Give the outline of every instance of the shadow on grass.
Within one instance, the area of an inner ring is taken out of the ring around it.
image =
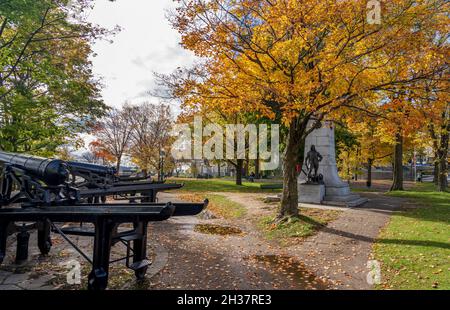
[[[432,241],[418,240],[391,239],[378,239],[351,233],[336,229],[328,227],[319,222],[315,221],[314,219],[303,216],[301,216],[301,220],[306,222],[317,227],[321,227],[321,231],[324,232],[337,235],[351,239],[371,243],[394,244],[404,245],[419,246],[433,247],[446,249],[450,249],[450,243]]]
[[[402,211],[400,215],[401,216],[407,217],[419,220],[434,222],[438,222],[450,224],[450,192],[421,191],[412,191],[396,191],[388,193],[387,196],[403,198],[410,203],[417,206],[417,207]]]

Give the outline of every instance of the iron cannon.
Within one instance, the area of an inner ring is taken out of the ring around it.
[[[30,174],[46,183],[46,184],[54,186],[62,184],[66,181],[69,175],[68,165],[64,161],[56,159],[50,159],[28,155],[0,152],[0,161],[5,165],[25,170]]]
[[[70,175],[69,181],[70,185],[79,189],[81,197],[90,203],[95,203],[106,202],[107,197],[110,196],[115,200],[128,201],[133,204],[137,199],[143,203],[157,201],[157,193],[160,191],[177,189],[181,188],[184,184],[175,184],[171,183],[165,184],[165,181],[157,181],[144,177],[128,177],[117,175],[115,168],[95,164],[74,162],[67,162]]]
[[[27,155],[0,152],[0,265],[6,256],[7,238],[13,234],[17,235],[16,264],[26,260],[28,256],[28,244],[31,230],[37,230],[38,247],[43,255],[48,254],[52,246],[51,233],[57,233],[93,266],[88,276],[88,289],[95,290],[107,289],[109,273],[109,265],[124,260],[126,267],[134,270],[136,278],[141,279],[145,276],[148,266],[152,263],[147,257],[147,228],[149,222],[163,221],[173,216],[185,216],[198,214],[208,205],[208,201],[197,203],[155,203],[157,190],[182,187],[177,184],[150,183],[143,181],[126,181],[116,178],[114,170],[103,166],[36,157]],[[92,256],[88,255],[71,240],[72,235],[94,238]],[[88,198],[106,195],[123,195],[127,195],[125,200],[129,200],[129,203],[93,203]],[[94,184],[91,189],[79,183],[70,181],[70,174],[84,175],[102,179],[100,183],[105,185]],[[111,247],[118,243],[126,246],[126,256],[110,261]],[[139,193],[140,203],[135,203],[129,195]],[[72,227],[61,227],[61,223],[79,223]],[[83,222],[92,223],[89,227],[83,226]],[[150,196],[144,195],[150,191]]]

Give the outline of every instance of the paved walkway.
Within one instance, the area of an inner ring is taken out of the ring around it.
[[[368,284],[366,278],[369,271],[367,264],[370,258],[373,243],[380,231],[387,223],[391,214],[410,204],[403,199],[384,196],[380,193],[364,193],[363,196],[369,198],[369,202],[359,208],[337,208],[344,211],[337,220],[333,221],[315,235],[308,238],[302,243],[283,249],[279,249],[280,253],[294,257],[303,263],[307,268],[318,276],[328,280],[335,289],[371,289],[371,285]],[[262,209],[266,208],[258,195],[248,194],[228,193],[228,198],[245,205],[250,212],[250,216],[259,216]],[[324,206],[307,205],[301,204],[302,207],[337,210],[336,208]]]
[[[301,244],[290,248],[289,252],[303,260],[303,262],[317,274],[329,279],[340,289],[370,289],[373,287],[366,281],[369,270],[367,266],[372,250],[372,245],[379,234],[381,228],[387,224],[392,213],[399,210],[405,203],[403,199],[383,196],[380,194],[374,193],[363,195],[371,200],[363,206],[350,209],[342,214],[339,218]]]
[[[241,204],[247,208],[247,215],[240,219],[229,221],[218,219],[202,219],[198,217],[188,217],[172,218],[167,221],[149,225],[149,255],[153,260],[153,265],[149,268],[146,282],[136,283],[133,273],[120,264],[115,264],[111,269],[110,288],[119,289],[270,289],[278,288],[285,289],[371,289],[366,280],[367,270],[366,264],[370,257],[372,243],[377,236],[381,227],[387,223],[391,214],[408,203],[399,198],[387,197],[377,193],[363,194],[371,200],[363,208],[345,209],[337,220],[331,223],[317,234],[308,238],[301,243],[287,247],[283,247],[273,242],[268,242],[254,226],[256,218],[273,214],[276,206],[263,203],[263,194],[217,193]],[[0,289],[78,289],[86,285],[71,286],[66,283],[67,268],[61,267],[61,263],[76,259],[82,263],[83,282],[90,269],[77,252],[75,252],[58,236],[53,235],[54,245],[48,257],[40,256],[36,244],[36,236],[33,232],[30,242],[30,261],[24,266],[15,266],[13,262],[15,247],[11,237],[7,258],[0,271]],[[220,235],[199,233],[195,228],[197,224],[210,224],[235,227],[241,229],[243,233],[236,235]],[[92,248],[92,239],[78,236],[75,241],[78,245],[89,253]],[[173,193],[163,193],[160,197],[160,201],[177,201],[177,196]],[[121,257],[125,250],[115,245],[112,256]]]

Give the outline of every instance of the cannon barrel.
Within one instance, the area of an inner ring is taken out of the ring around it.
[[[64,161],[57,159],[50,159],[34,156],[22,154],[18,154],[5,152],[0,152],[0,162],[14,166],[22,169],[35,176],[39,179],[45,182],[46,184],[54,186],[62,184],[67,180],[69,174],[66,163]]]
[[[94,164],[77,162],[73,161],[68,161],[67,164],[70,170],[73,170],[82,171],[94,173],[103,176],[113,176],[115,173],[115,168],[99,165]]]

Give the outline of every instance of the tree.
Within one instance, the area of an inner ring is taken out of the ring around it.
[[[103,149],[105,150],[115,158],[117,173],[119,173],[121,161],[124,155],[129,149],[134,128],[134,125],[132,117],[133,108],[126,104],[125,104],[121,110],[117,109],[111,109],[107,114],[95,127],[94,135],[96,136]]]
[[[100,141],[96,140],[97,141],[92,141],[89,145],[89,152],[87,153],[92,153],[92,157],[91,155],[86,155],[88,156],[84,158],[89,162],[90,162],[89,158],[93,158],[99,161],[103,165],[108,165],[112,162],[114,161],[114,156],[108,152],[108,151],[103,145]]]
[[[366,1],[333,1],[311,0],[299,1],[289,0],[271,1],[181,0],[180,5],[170,19],[173,25],[181,33],[183,46],[192,51],[204,61],[194,69],[201,78],[179,80],[177,89],[187,91],[190,95],[182,94],[186,106],[201,104],[209,108],[231,113],[251,112],[274,120],[278,114],[287,131],[283,160],[283,196],[277,220],[298,216],[297,177],[295,167],[306,137],[320,121],[337,113],[343,107],[357,109],[368,102],[374,106],[390,88],[405,85],[410,86],[433,75],[437,69],[411,71],[403,68],[414,68],[420,60],[416,57],[418,52],[427,53],[430,48],[426,40],[427,31],[442,27],[441,21],[445,18],[445,9],[449,5],[443,1],[432,1],[426,2],[405,0],[391,1],[384,4],[383,21],[380,25],[368,25],[366,19]],[[308,122],[314,118],[316,125],[307,130]]]
[[[450,101],[448,95],[448,85],[439,80],[424,84],[426,85],[416,94],[416,100],[420,102],[418,110],[424,122],[424,126],[428,135],[431,139],[431,147],[433,148],[435,169],[434,173],[435,177],[435,182],[439,191],[446,191],[448,188],[448,159],[449,147],[450,125]]]
[[[50,155],[54,154],[58,146],[68,144],[70,137],[75,137],[78,132],[85,131],[94,119],[102,115],[106,107],[100,98],[100,84],[93,76],[89,57],[93,55],[89,44],[97,38],[104,37],[111,32],[87,22],[84,15],[79,13],[89,8],[91,0],[68,1],[64,0],[21,1],[17,0],[7,0],[0,3],[0,147],[5,150]]]
[[[169,106],[164,104],[152,104],[147,102],[140,105],[131,107],[131,115],[132,125],[130,153],[134,160],[141,168],[146,173],[150,170],[156,171],[159,179],[161,170],[161,151],[165,152],[166,156],[169,156],[172,139],[170,133],[173,123],[173,117]],[[171,161],[168,157],[164,162],[165,171],[170,168],[169,165]]]

